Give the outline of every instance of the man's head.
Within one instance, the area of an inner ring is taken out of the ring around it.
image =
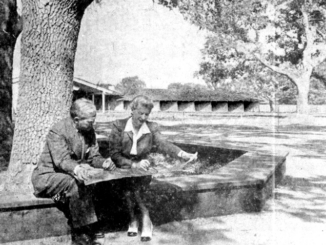
[[[135,129],[139,129],[144,122],[147,121],[148,117],[151,112],[151,111],[154,106],[153,102],[147,97],[145,96],[138,96],[134,98],[131,104],[132,118],[132,122]]]
[[[84,98],[82,98],[73,102],[73,103],[70,109],[70,114],[78,130],[83,132],[92,130],[95,123],[96,114],[96,110],[95,106],[92,101],[89,100]]]

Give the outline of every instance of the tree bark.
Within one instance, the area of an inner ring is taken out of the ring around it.
[[[269,100],[270,112],[274,112],[274,104],[272,100],[270,98]]]
[[[12,77],[13,55],[14,47],[18,36],[21,31],[21,25],[20,18],[17,12],[16,0],[4,0],[0,5],[0,76],[0,170],[4,170],[7,166],[9,162],[13,134],[12,111]]]
[[[30,180],[30,175],[33,168],[32,165],[37,163],[44,146],[46,136],[50,127],[60,119],[67,116],[72,102],[73,78],[75,54],[77,46],[77,41],[82,17],[86,8],[93,0],[69,0],[61,1],[39,0],[22,0],[22,13],[24,19],[22,37],[21,60],[21,69],[19,81],[19,94],[17,108],[17,119],[15,123],[15,129],[12,152],[8,172],[9,179],[6,182],[11,184],[6,186],[6,190],[23,191],[24,193],[32,191]]]
[[[302,114],[308,114],[309,112],[308,93],[309,95],[309,85],[310,83],[306,81],[302,81],[301,83],[297,83],[298,92],[297,97],[297,113]]]

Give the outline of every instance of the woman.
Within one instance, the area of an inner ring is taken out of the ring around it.
[[[197,154],[191,154],[181,150],[180,148],[166,141],[159,131],[158,123],[147,121],[149,115],[154,105],[148,97],[144,96],[138,96],[131,102],[131,117],[121,120],[115,121],[109,139],[109,150],[111,158],[118,167],[122,168],[141,169],[147,171],[150,165],[150,163],[147,158],[154,148],[161,152],[168,154],[175,157],[180,157],[186,160],[197,160]],[[130,217],[130,221],[127,236],[136,236],[138,233],[138,226],[139,222],[136,217],[134,212],[137,205],[141,214],[141,222],[142,226],[141,237],[141,241],[147,241],[151,240],[153,227],[150,219],[148,210],[144,204],[141,195],[146,187],[148,187],[151,180],[151,176],[137,177],[122,179],[125,190],[125,196],[127,201]]]

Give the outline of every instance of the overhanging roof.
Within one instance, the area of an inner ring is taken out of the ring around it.
[[[74,90],[78,90],[80,89],[89,93],[100,94],[104,93],[105,94],[112,94],[116,95],[117,93],[116,91],[104,88],[102,86],[94,84],[85,80],[80,78],[74,77],[73,82],[74,80]]]
[[[148,97],[153,101],[176,101],[185,102],[189,101],[204,102],[217,102],[221,101],[230,102],[237,102],[241,101],[254,102],[258,102],[258,99],[253,96],[247,94],[221,90],[217,91],[195,91],[188,93],[183,93],[180,91],[176,91],[165,89],[144,89],[135,94],[126,94],[119,100],[124,101],[132,101],[136,96],[140,95],[144,95]]]

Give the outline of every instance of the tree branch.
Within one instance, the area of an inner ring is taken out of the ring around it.
[[[297,76],[294,71],[278,67],[274,65],[269,64],[264,58],[259,55],[255,53],[254,52],[254,57],[265,66],[271,70],[277,73],[284,75],[293,81],[295,81]]]
[[[306,42],[307,44],[303,52],[303,65],[305,66],[312,62],[311,58],[314,42],[314,31],[316,34],[316,31],[315,30],[313,31],[312,29],[316,29],[312,27],[309,22],[309,17],[304,5],[301,8],[301,10],[303,18],[303,25],[305,30],[306,38],[307,41]]]

